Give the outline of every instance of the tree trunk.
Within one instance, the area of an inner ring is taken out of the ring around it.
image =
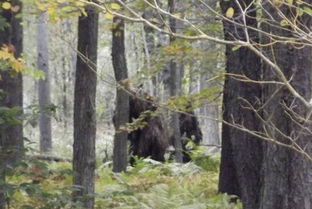
[[[0,191],[0,209],[5,209],[6,205],[6,196],[4,192],[5,192],[2,188],[1,186]],[[3,169],[2,169],[0,171],[0,182],[3,182],[0,184],[5,184],[5,173]],[[0,162],[0,166],[3,168],[3,166],[4,166],[2,162]]]
[[[145,86],[147,86],[148,91],[149,95],[153,96],[157,96],[157,90],[158,85],[157,78],[157,74],[153,73],[151,67],[154,63],[151,63],[154,51],[156,46],[155,43],[155,31],[150,27],[144,24],[143,27],[143,37],[145,58],[146,60],[145,64],[147,67],[148,78],[145,82]],[[157,17],[154,11],[152,11],[148,10],[144,12],[143,17],[144,18],[148,20],[150,20]]]
[[[5,184],[5,171],[7,166],[17,163],[22,157],[24,152],[23,137],[23,130],[22,123],[21,121],[17,124],[11,124],[5,123],[0,126],[0,181]],[[15,108],[19,109],[18,113],[11,117],[15,120],[20,120],[20,115],[22,114],[23,102],[22,74],[9,72],[13,70],[6,68],[0,68],[0,87],[1,93],[0,102],[0,106],[8,108]],[[2,9],[0,14],[10,25],[0,32],[0,47],[7,46],[11,47],[16,58],[20,57],[22,52],[22,42],[23,32],[21,24],[22,19],[15,16],[21,13],[21,9],[20,9],[15,13],[10,10]],[[5,208],[6,201],[5,196],[0,186],[0,209]],[[11,5],[18,5],[21,7],[21,1],[11,0]],[[1,4],[6,1],[0,0]]]
[[[245,132],[239,130],[228,125],[223,124],[222,131],[222,146],[219,187],[220,192],[237,195],[242,201],[244,209],[255,209],[259,207],[259,195],[261,187],[260,174],[262,159],[262,145],[261,140]],[[246,107],[249,102],[253,107],[258,108],[261,95],[261,86],[257,84],[239,81],[232,76],[226,76],[224,87],[223,110],[223,120],[233,124],[241,125],[250,130],[255,131],[260,131],[260,122],[254,112]],[[233,52],[231,45],[226,47],[226,73],[241,75],[245,75],[254,80],[261,80],[261,72],[260,59],[255,54],[245,47],[242,47]],[[224,20],[223,22],[225,38],[227,40],[245,40],[246,36],[244,32],[244,28],[238,26]],[[235,12],[234,17],[236,21],[242,22],[240,11],[235,1],[221,1],[221,8],[224,15],[229,7],[233,7]],[[246,25],[257,28],[256,14],[255,10],[248,13]],[[248,30],[248,34],[251,40],[258,43],[258,33],[252,30]],[[242,6],[246,5],[250,5],[251,1],[240,2]],[[252,10],[253,6],[249,8]]]
[[[74,174],[73,181],[74,185],[82,186],[82,189],[73,193],[73,197],[75,201],[82,201],[84,207],[89,209],[94,208],[94,197],[95,153],[96,122],[95,111],[96,86],[97,82],[96,70],[97,56],[98,23],[98,13],[94,8],[88,7],[86,9],[87,16],[80,16],[78,24],[78,50],[76,75],[74,101],[74,134],[73,157],[73,168]]]
[[[176,112],[172,111],[171,111],[169,115],[170,117],[170,133],[171,139],[173,142],[175,149],[175,158],[176,162],[182,163],[183,161],[183,150],[181,138],[180,125],[180,114]],[[181,87],[181,82],[180,70],[177,65],[174,61],[170,61],[170,86],[169,88],[170,92],[170,96],[178,96],[180,95]]]
[[[45,76],[45,80],[39,80],[38,93],[40,112],[39,124],[40,134],[40,152],[48,152],[52,150],[51,122],[49,107],[51,103],[50,96],[50,86],[49,67],[48,36],[48,32],[47,13],[45,12],[40,15],[38,19],[37,32],[37,39],[38,61],[38,68],[44,72]]]
[[[175,149],[175,158],[176,162],[182,163],[183,161],[183,152],[180,129],[179,114],[173,111],[172,111],[170,113],[170,126],[171,130],[169,130],[171,141],[172,139]],[[182,65],[181,63],[177,64],[175,60],[171,60],[169,65],[170,69],[170,74],[168,86],[170,96],[172,97],[181,95],[181,73]],[[168,4],[169,12],[173,14],[175,13],[175,0],[168,0]],[[176,20],[172,18],[169,19],[170,29],[174,32],[176,32]],[[175,39],[174,37],[170,37],[170,43],[174,43]]]
[[[218,120],[219,118],[219,105],[221,104],[215,101],[209,101],[204,104],[200,109],[200,115],[206,116],[208,118],[204,118],[200,119],[205,127],[206,128],[202,129],[203,133],[203,144],[210,145],[220,145],[220,128]],[[213,81],[207,82],[207,80],[211,79],[213,76],[213,69],[207,67],[205,63],[208,61],[204,59],[203,58],[202,69],[200,75],[200,90],[201,92],[207,88],[214,86],[212,85],[218,85]]]
[[[112,31],[112,57],[113,65],[116,81],[120,86],[117,86],[116,99],[116,107],[113,122],[114,120],[115,132],[114,140],[113,159],[113,172],[119,172],[126,171],[127,164],[128,160],[127,158],[128,154],[127,143],[128,135],[127,131],[119,129],[124,125],[129,122],[129,96],[127,92],[122,88],[127,87],[128,83],[124,83],[128,77],[126,58],[125,52],[124,33],[124,29],[125,25],[123,20],[115,16],[113,20],[114,27]]]
[[[266,143],[264,151],[263,174],[263,187],[261,197],[261,209],[307,209],[312,207],[312,163],[300,154],[291,149],[287,148],[271,143]],[[287,89],[277,85],[267,84],[264,89],[264,98],[266,103],[265,110],[265,118],[268,122],[267,129],[269,136],[278,141],[290,145],[296,143],[303,148],[305,152],[311,156],[312,150],[311,134],[306,133],[302,128],[301,125],[311,129],[310,125],[298,121],[296,117],[290,117],[290,115],[297,114],[304,117],[308,116],[308,111],[301,102],[296,99],[289,93]],[[282,43],[275,44],[265,49],[268,57],[275,61],[281,68],[286,77],[291,80],[291,84],[298,92],[302,96],[307,99],[310,99],[312,95],[311,89],[312,83],[312,59],[311,61],[312,50],[311,46],[306,46],[299,48],[290,44]],[[263,22],[262,29],[273,34],[291,38],[294,35],[286,28],[276,27]],[[278,80],[275,74],[269,66],[264,65],[264,80]],[[281,19],[278,11],[274,8],[267,5],[266,8],[271,16],[276,20],[278,25]],[[297,20],[306,28],[311,28],[311,16],[304,15]],[[286,17],[291,17],[293,14],[289,6],[281,6],[280,9]],[[264,37],[262,41],[265,43],[272,41]],[[291,141],[289,137],[293,138],[296,141]]]

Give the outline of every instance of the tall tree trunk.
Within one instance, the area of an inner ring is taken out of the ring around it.
[[[220,128],[218,120],[219,118],[219,107],[220,103],[215,101],[209,101],[204,104],[200,109],[200,115],[204,115],[208,118],[204,118],[200,119],[205,127],[206,128],[202,129],[203,133],[203,144],[214,145],[220,145]],[[214,81],[207,81],[213,77],[213,69],[209,67],[205,66],[208,64],[206,64],[207,60],[203,59],[202,62],[202,67],[200,75],[200,91],[204,91],[207,88],[217,85]],[[216,47],[215,46],[214,43],[212,46]]]
[[[120,86],[117,86],[116,101],[116,107],[113,122],[114,120],[115,132],[114,140],[113,157],[113,172],[121,172],[126,170],[128,159],[127,160],[128,152],[127,145],[128,133],[125,131],[120,129],[122,126],[129,122],[129,96],[127,92],[121,88],[127,87],[128,83],[124,83],[128,77],[128,73],[126,59],[125,51],[124,34],[124,29],[125,25],[123,20],[115,16],[113,20],[114,26],[112,33],[112,57],[113,65],[116,81]]]
[[[260,174],[262,159],[262,145],[261,140],[247,133],[227,125],[223,124],[222,131],[222,146],[219,187],[220,192],[237,195],[241,198],[243,205],[245,209],[255,209],[259,207],[259,195],[261,187]],[[254,112],[245,106],[248,104],[241,99],[243,99],[252,105],[256,108],[259,104],[261,96],[261,86],[257,84],[239,81],[231,76],[226,76],[224,87],[223,110],[223,120],[233,123],[241,125],[252,131],[260,131],[260,122]],[[232,46],[226,46],[226,73],[241,75],[245,75],[254,80],[261,80],[261,72],[260,59],[255,54],[245,47],[242,47],[235,51],[232,50]],[[245,40],[246,38],[243,27],[236,26],[230,22],[223,20],[224,32],[225,40]],[[233,18],[242,24],[242,15],[235,1],[221,1],[221,8],[224,15],[229,7],[234,8],[235,13]],[[252,11],[253,7],[251,5],[246,24],[251,27],[257,27],[256,12]],[[248,34],[251,40],[258,43],[258,33],[252,30],[248,30]],[[251,4],[251,0],[239,1],[242,6]]]
[[[68,115],[69,115],[68,110],[68,97],[67,99],[68,90],[67,92],[68,86],[67,76],[69,73],[65,71],[63,71],[62,74],[62,82],[63,80],[62,89],[62,94],[63,92],[62,99],[62,103],[64,119],[64,128],[67,129],[67,119],[69,118]]]
[[[5,123],[0,125],[0,180],[4,184],[5,176],[5,171],[8,165],[12,165],[20,160],[23,155],[24,150],[23,139],[23,132],[22,121],[18,125]],[[8,108],[16,108],[20,109],[19,113],[13,116],[17,120],[22,113],[23,101],[22,75],[20,73],[16,74],[11,72],[11,69],[5,68],[0,68],[0,87],[1,93],[0,102],[0,106]],[[16,0],[12,0],[11,5],[18,5],[20,9],[16,12],[12,12],[9,10],[2,9],[0,14],[9,25],[6,29],[0,31],[0,47],[7,46],[11,47],[16,58],[20,57],[22,52],[22,42],[23,32],[21,24],[22,19],[15,16],[21,13],[21,2]],[[3,186],[0,186],[0,209],[5,208],[6,201],[5,195],[2,190]],[[1,4],[6,1],[0,0]]]
[[[203,92],[205,89],[217,87],[219,81],[213,79],[218,71],[219,67],[222,62],[219,58],[218,55],[222,53],[223,49],[219,44],[212,42],[200,40],[192,43],[192,47],[196,48],[200,50],[205,53],[205,56],[199,57],[201,58],[195,56],[190,64],[190,68],[189,77],[190,81],[189,89],[189,93],[192,94]],[[219,146],[221,141],[220,126],[220,122],[218,121],[220,114],[220,102],[215,100],[210,100],[203,103],[199,110],[194,112],[198,116],[205,116],[203,117],[198,117],[199,123],[200,124],[203,137],[202,144],[205,145],[209,145],[209,147],[209,151],[214,153],[220,151],[217,147]],[[192,18],[198,18],[199,13],[203,14],[202,18],[203,18],[205,23],[208,28],[203,31],[209,33],[211,32],[208,26],[216,24],[214,15],[210,13],[207,13],[207,8],[202,4],[195,0],[191,0],[197,12],[197,14],[194,13]],[[203,0],[204,3],[212,8],[216,8],[218,1],[213,0]],[[211,145],[216,145],[214,146],[210,146]]]
[[[291,149],[287,148],[271,143],[266,143],[264,151],[263,176],[263,187],[261,197],[261,209],[307,209],[312,207],[312,163],[300,154]],[[290,145],[296,143],[303,148],[307,154],[312,155],[312,147],[311,134],[306,133],[302,128],[301,125],[305,126],[310,129],[312,127],[301,121],[298,121],[296,117],[289,117],[297,114],[307,118],[308,111],[301,102],[294,98],[288,91],[288,90],[277,85],[267,84],[264,89],[264,96],[266,104],[265,109],[265,117],[268,122],[267,129],[269,136],[278,141]],[[291,84],[298,92],[302,96],[307,99],[311,99],[312,71],[312,50],[311,46],[297,47],[293,45],[285,43],[271,45],[273,46],[264,49],[267,56],[276,62],[280,67],[287,78],[291,80]],[[270,15],[276,20],[278,25],[281,19],[279,14],[281,10],[285,16],[290,18],[293,14],[289,6],[281,6],[278,11],[272,6],[269,3],[266,8]],[[287,28],[275,27],[268,23],[262,23],[262,29],[273,34],[282,36],[292,38],[293,34]],[[269,66],[264,65],[264,80],[278,80],[275,74]],[[303,15],[297,22],[298,26],[302,24],[305,28],[311,28],[311,16],[307,15]],[[272,41],[264,37],[262,41],[266,44]],[[296,141],[291,141],[288,137],[292,138]],[[311,0],[307,3],[311,4]]]
[[[145,60],[146,60],[145,64],[147,67],[148,79],[144,82],[147,87],[149,95],[153,96],[157,96],[157,84],[158,86],[157,79],[157,74],[155,75],[151,69],[152,63],[151,64],[153,54],[156,46],[155,43],[155,31],[150,27],[144,24],[143,27],[143,33],[142,37],[143,37],[144,46]],[[143,17],[144,18],[148,20],[149,20],[156,17],[155,12],[148,10],[144,12]]]
[[[182,163],[183,161],[183,150],[181,137],[180,126],[180,114],[176,112],[172,111],[170,113],[170,133],[175,149],[175,158],[176,162]],[[181,81],[180,70],[177,65],[174,61],[170,61],[170,96],[178,96],[180,95],[181,87]]]
[[[181,138],[180,127],[179,117],[179,113],[173,111],[171,112],[170,113],[170,124],[171,130],[169,130],[171,134],[170,135],[174,145],[175,149],[175,158],[176,162],[182,163],[183,161],[183,151]],[[181,63],[177,64],[175,60],[171,60],[169,65],[170,69],[170,74],[168,86],[170,96],[172,97],[181,95],[181,73],[182,65]],[[168,4],[169,12],[173,14],[175,13],[175,0],[168,0]],[[169,21],[170,27],[173,32],[176,32],[176,20],[170,17]],[[175,41],[175,37],[170,37],[170,43],[173,43]]]
[[[86,11],[87,16],[80,16],[78,24],[78,50],[76,75],[74,101],[74,134],[73,157],[73,168],[74,174],[73,183],[82,187],[81,191],[74,191],[73,196],[74,200],[83,202],[84,207],[89,209],[94,208],[94,196],[95,155],[96,120],[95,113],[96,84],[97,84],[96,68],[97,58],[98,20],[98,14],[96,9],[87,6]]]
[[[50,86],[49,67],[48,36],[48,32],[47,13],[45,12],[40,15],[38,19],[37,32],[37,41],[38,59],[37,61],[38,69],[42,70],[45,74],[45,80],[39,80],[38,93],[40,112],[39,124],[40,134],[40,152],[48,152],[52,150],[51,122],[51,119],[49,109],[49,105],[51,104],[50,95]]]

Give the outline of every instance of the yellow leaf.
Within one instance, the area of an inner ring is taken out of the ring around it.
[[[228,18],[232,18],[234,14],[234,9],[231,7],[229,7],[226,12],[225,16]]]
[[[241,45],[237,45],[237,46],[232,47],[232,51],[235,51],[242,47]]]
[[[120,10],[120,8],[121,8],[119,4],[115,3],[112,3],[111,6],[112,9],[115,10]]]
[[[2,8],[7,10],[11,8],[11,4],[9,2],[5,2],[3,3],[2,4]]]
[[[284,20],[281,20],[280,24],[281,26],[285,26],[289,25],[288,21],[286,19],[282,19]]]
[[[176,16],[175,17],[181,18],[181,13],[176,13],[172,15]]]
[[[46,5],[41,3],[42,2],[36,1],[35,0],[35,4],[37,8],[38,9],[42,11],[45,11],[47,9]]]
[[[110,13],[105,13],[104,17],[107,19],[113,19],[114,15]]]
[[[273,5],[277,7],[281,7],[284,3],[284,0],[272,0]]]
[[[299,0],[295,2],[299,5],[300,5],[304,3],[303,1]]]
[[[16,60],[12,62],[11,65],[11,66],[13,69],[14,70],[17,72],[22,72],[24,67],[22,62]]]

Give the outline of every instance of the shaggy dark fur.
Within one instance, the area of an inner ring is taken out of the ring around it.
[[[156,116],[147,116],[144,120],[147,124],[142,129],[138,129],[131,132],[128,137],[130,141],[131,145],[130,146],[130,150],[133,155],[141,157],[151,157],[151,159],[159,161],[165,161],[164,156],[166,150],[168,146],[168,139],[165,131],[160,117]],[[148,110],[151,111],[156,111],[157,107],[152,104],[152,100],[144,101],[137,98],[135,93],[135,95],[130,97],[130,123],[134,119],[139,118],[140,114]],[[133,158],[130,162],[133,163]],[[145,95],[146,99],[148,97]]]
[[[202,133],[199,127],[199,123],[195,115],[194,116],[194,111],[188,111],[188,114],[180,114],[180,118],[179,116],[180,122],[180,130],[181,136],[191,140],[197,145],[199,145],[202,140]],[[191,159],[189,154],[188,153],[189,150],[187,150],[186,146],[188,142],[188,140],[182,140],[183,156],[183,162],[189,162]]]
[[[151,157],[151,159],[159,161],[165,161],[164,156],[165,152],[169,145],[169,138],[166,133],[163,122],[159,116],[147,116],[144,120],[147,124],[142,128],[137,129],[129,133],[128,139],[130,140],[130,152],[135,156],[144,157]],[[194,115],[194,111],[190,110],[187,114],[180,114],[180,131],[183,138],[191,139],[197,146],[202,140],[202,133],[199,127],[198,119]],[[133,119],[137,119],[140,115],[146,111],[156,111],[157,107],[153,104],[153,100],[146,94],[142,95],[146,100],[146,101],[138,98],[143,97],[138,95],[136,92],[131,91],[131,94],[129,102],[130,106],[130,122],[133,122]],[[183,162],[189,162],[191,159],[189,155],[186,146],[189,140],[182,140],[183,156]],[[133,164],[133,158],[129,161]]]

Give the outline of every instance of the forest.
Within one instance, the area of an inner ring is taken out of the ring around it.
[[[312,0],[0,0],[0,209],[100,209],[104,208],[133,209],[312,209]]]

